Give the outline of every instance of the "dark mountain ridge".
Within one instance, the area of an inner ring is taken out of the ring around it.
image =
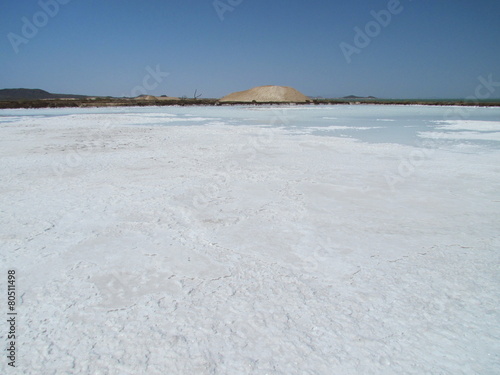
[[[365,97],[353,95],[348,95],[350,96],[344,96],[343,99],[377,99],[376,97],[372,96]]]
[[[72,98],[76,99],[88,97],[83,95],[61,94],[56,94],[50,93],[44,90],[38,89],[15,88],[13,89],[0,89],[0,100],[23,100],[54,99]]]

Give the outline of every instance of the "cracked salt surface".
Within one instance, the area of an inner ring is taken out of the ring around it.
[[[462,133],[493,134],[498,124],[500,109],[469,109],[470,120],[444,122],[446,108],[350,106],[324,107],[242,107],[216,108],[135,108],[23,110],[2,111],[0,146],[1,273],[15,267],[19,281],[18,369],[8,369],[4,357],[0,362],[0,373],[50,374],[496,374],[500,368],[499,257],[500,151],[497,141],[485,144]],[[433,132],[459,134],[455,139],[429,139],[420,136]],[[373,140],[366,133],[382,124],[388,127]],[[334,133],[316,130],[333,126]]]

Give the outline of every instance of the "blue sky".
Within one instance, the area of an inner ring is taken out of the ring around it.
[[[142,90],[152,95],[192,96],[196,88],[205,97],[215,97],[261,85],[271,84],[291,86],[308,95],[335,97],[353,94],[392,98],[461,98],[473,95],[480,82],[479,76],[500,83],[500,0],[358,0],[354,1],[320,0],[69,0],[7,0],[0,3],[0,88],[40,88],[51,92],[94,95],[129,96]],[[500,98],[500,87],[495,86],[491,97]]]

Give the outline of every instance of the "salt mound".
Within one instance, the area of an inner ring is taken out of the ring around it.
[[[221,102],[297,102],[306,102],[310,100],[309,98],[293,88],[280,86],[260,86],[244,91],[232,93],[220,99]]]
[[[135,98],[137,100],[156,100],[156,97],[155,96],[147,95],[141,95]]]

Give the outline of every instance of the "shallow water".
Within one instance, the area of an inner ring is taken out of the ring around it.
[[[500,108],[461,107],[348,105],[322,106],[234,106],[212,107],[124,107],[102,108],[64,108],[27,110],[23,109],[5,110],[0,111],[0,125],[21,120],[26,117],[37,118],[68,116],[84,116],[96,114],[122,115],[125,123],[133,125],[203,125],[268,126],[286,129],[292,133],[350,138],[369,143],[393,143],[420,147],[461,145],[500,148]]]

